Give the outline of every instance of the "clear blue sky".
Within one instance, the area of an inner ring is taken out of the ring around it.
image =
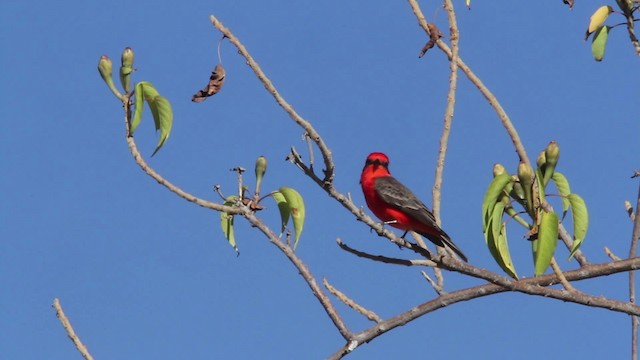
[[[234,166],[252,167],[257,155],[270,159],[264,190],[287,185],[298,189],[306,199],[308,220],[297,251],[313,272],[385,318],[436,296],[417,269],[372,263],[345,253],[335,245],[337,236],[357,248],[377,254],[411,257],[372,233],[284,159],[291,145],[306,153],[301,131],[274,102],[229,42],[222,45],[227,81],[221,93],[201,104],[191,103],[191,95],[203,86],[216,62],[215,47],[220,36],[207,18],[213,13],[236,33],[288,101],[317,128],[335,154],[337,188],[364,206],[358,180],[367,153],[382,150],[392,158],[391,171],[430,204],[436,153],[446,97],[448,66],[444,55],[432,49],[423,60],[416,57],[426,39],[406,2],[283,1],[101,2],[74,2],[4,1],[0,6],[2,95],[0,99],[0,161],[2,165],[0,215],[0,357],[8,359],[80,359],[49,306],[58,296],[76,329],[96,359],[323,359],[344,343],[294,267],[259,232],[238,220],[236,229],[241,256],[237,258],[220,233],[218,214],[192,205],[170,193],[140,171],[127,150],[121,107],[99,78],[96,68],[100,55],[108,54],[117,66],[122,49],[130,45],[136,53],[136,81],[148,80],[172,102],[175,115],[173,131],[164,149],[148,160],[156,141],[148,113],[135,137],[149,164],[171,181],[198,196],[217,201],[212,185],[219,184],[227,195],[235,190]],[[628,179],[638,164],[638,61],[622,28],[612,31],[604,63],[595,63],[583,35],[595,4],[578,0],[572,12],[560,2],[474,1],[470,12],[457,0],[463,58],[496,94],[517,127],[532,158],[552,139],[562,147],[559,168],[590,207],[591,226],[583,248],[591,262],[605,262],[604,245],[622,257],[627,254],[631,228],[622,202],[637,195],[637,181]],[[504,294],[451,306],[395,330],[358,349],[348,359],[430,358],[435,359],[545,358],[624,359],[630,356],[629,316],[521,294]],[[462,75],[443,187],[442,225],[475,265],[499,271],[486,248],[481,234],[480,205],[494,163],[501,162],[513,172],[518,160],[494,112]],[[626,299],[626,275],[576,284],[585,292]],[[510,234],[512,255],[520,275],[532,275],[530,247],[516,227]],[[423,2],[424,13],[446,31],[446,16],[436,2]],[[445,288],[449,291],[479,284],[476,280],[447,272]],[[371,324],[339,303],[346,323],[356,332]],[[275,228],[279,220],[275,204],[259,214]],[[575,267],[561,251],[560,265],[567,270]]]

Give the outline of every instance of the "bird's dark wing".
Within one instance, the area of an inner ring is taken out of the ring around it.
[[[389,205],[398,209],[402,209],[405,213],[421,223],[438,228],[436,224],[435,217],[422,201],[417,198],[407,187],[391,176],[376,178],[374,185],[376,191],[380,198]]]
[[[465,262],[469,260],[464,254],[451,240],[448,234],[437,225],[434,215],[426,206],[423,202],[418,199],[407,187],[391,176],[380,177],[375,180],[374,187],[379,197],[385,202],[391,206],[400,210],[417,221],[435,230],[435,233],[420,231],[417,229],[413,230],[432,241],[435,244],[442,247],[446,246],[458,254]]]

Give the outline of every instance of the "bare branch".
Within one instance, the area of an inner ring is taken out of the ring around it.
[[[618,261],[622,259],[621,258],[614,254],[609,248],[605,246],[604,249],[606,255],[614,261]]]
[[[338,290],[329,283],[326,278],[323,278],[323,284],[328,291],[330,292],[346,305],[366,317],[371,321],[378,323],[382,322],[382,319],[374,312],[365,308],[357,303],[353,300],[346,296],[345,294]]]
[[[517,132],[510,119],[495,96],[471,70],[463,61],[459,56],[456,62],[460,69],[467,77],[478,89],[492,107],[493,107],[511,139],[521,160],[530,165],[531,165],[524,146],[521,141]],[[408,0],[411,7],[420,25],[428,35],[428,24],[416,0]],[[442,40],[438,40],[436,44],[451,60],[453,56],[452,51]]]
[[[52,306],[56,311],[56,315],[67,333],[68,336],[74,344],[77,349],[85,360],[93,360],[92,356],[89,352],[87,348],[82,342],[75,332],[70,322],[63,311],[62,307],[58,298],[55,298]]]
[[[432,279],[429,276],[425,271],[421,271],[421,273],[430,284],[436,292],[439,295],[443,295],[447,293],[443,289],[442,285],[436,282]],[[438,268],[434,268],[434,270],[439,270]],[[441,272],[440,275],[441,277]]]
[[[311,290],[313,295],[317,298],[321,305],[340,333],[346,340],[351,338],[352,334],[335,308],[328,296],[322,289],[304,262],[298,257],[290,246],[280,241],[277,235],[261,220],[254,214],[254,213],[242,214],[249,222],[253,226],[259,229],[262,233],[266,235],[270,242],[278,248],[289,260],[296,268]]]
[[[567,291],[577,291],[567,280],[564,275],[562,271],[557,263],[554,256],[553,258],[552,256],[551,262],[551,266],[554,272],[558,278],[560,282]]]
[[[447,96],[447,103],[444,118],[442,134],[440,140],[437,163],[436,162],[435,178],[432,191],[433,203],[433,213],[437,224],[441,225],[440,209],[441,205],[441,190],[443,178],[444,165],[446,156],[448,141],[452,124],[456,98],[458,63],[457,64],[458,54],[459,33],[453,5],[451,0],[445,0],[445,9],[448,14],[450,29],[450,34],[452,55],[450,61],[450,65],[449,88]]]
[[[347,344],[331,355],[330,359],[339,359],[361,345],[397,327],[402,326],[413,320],[426,314],[456,303],[508,291],[514,291],[537,296],[548,297],[593,307],[598,307],[614,311],[638,315],[640,314],[640,306],[615,300],[587,295],[583,293],[552,289],[547,287],[561,282],[555,274],[546,275],[515,281],[469,265],[464,263],[458,262],[462,267],[469,268],[465,273],[477,272],[474,277],[491,277],[492,283],[446,293],[434,299],[412,308],[394,317],[390,318],[359,333],[354,334]],[[616,262],[588,265],[579,269],[563,273],[568,281],[576,281],[609,275],[616,273],[628,271],[640,267],[640,257]],[[446,261],[451,258],[442,258]]]
[[[337,242],[341,249],[342,249],[359,257],[364,258],[375,261],[390,264],[409,266],[423,266],[434,267],[438,265],[430,260],[419,259],[417,260],[409,260],[389,257],[381,255],[374,255],[361,251],[355,249],[350,247],[341,241],[341,239],[337,239]]]
[[[279,105],[287,112],[293,121],[305,130],[311,140],[315,142],[323,156],[325,167],[324,171],[325,175],[323,181],[330,183],[333,181],[334,173],[334,165],[331,152],[311,123],[300,116],[286,100],[282,97],[273,84],[237,37],[214,16],[211,14],[210,19],[212,23],[238,50],[241,56],[245,58],[248,66],[252,69],[260,81],[274,98]]]

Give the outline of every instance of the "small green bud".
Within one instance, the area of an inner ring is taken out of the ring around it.
[[[530,186],[533,182],[533,172],[529,166],[525,163],[524,162],[520,162],[518,166],[518,177],[524,188],[525,187]]]
[[[550,167],[555,168],[558,162],[559,158],[559,147],[555,141],[551,141],[548,145],[545,150],[546,163],[547,167]]]
[[[119,73],[122,86],[127,94],[129,94],[131,90],[131,74],[133,71],[134,54],[132,48],[128,47],[123,50],[121,58],[121,65]]]
[[[533,191],[532,187],[534,179],[533,171],[530,166],[523,162],[520,162],[518,166],[518,175],[519,181],[524,191],[525,199],[525,207],[528,212],[532,215],[533,207]]]
[[[126,47],[123,51],[121,58],[121,64],[123,67],[127,67],[131,68],[133,66],[134,60],[134,54],[132,48],[128,47]]]
[[[121,94],[116,88],[113,82],[112,73],[112,63],[110,59],[107,55],[102,55],[99,61],[98,68],[100,75],[109,88],[115,96],[119,98],[120,100],[124,101],[124,97]]]
[[[267,159],[263,156],[259,156],[255,164],[256,187],[255,191],[256,195],[260,194],[260,189],[262,180],[267,168]]]
[[[552,177],[556,167],[559,157],[559,147],[555,141],[551,141],[547,146],[543,153],[545,159],[544,168],[541,168],[541,172],[543,173],[543,184],[546,188],[546,186]]]
[[[536,160],[537,166],[543,173],[544,171],[544,167],[546,163],[546,156],[544,151],[540,152]]]
[[[99,61],[98,68],[100,74],[104,81],[107,82],[112,78],[112,63],[110,59],[107,55],[102,55]]]
[[[508,173],[507,172],[505,168],[502,164],[496,163],[493,168],[493,174],[494,178],[502,174]]]

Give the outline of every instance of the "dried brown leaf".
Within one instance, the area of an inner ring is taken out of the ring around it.
[[[210,77],[208,84],[201,90],[196,93],[192,98],[192,102],[201,102],[205,100],[209,97],[219,92],[222,87],[224,83],[225,75],[225,71],[222,65],[218,64],[213,71]]]

